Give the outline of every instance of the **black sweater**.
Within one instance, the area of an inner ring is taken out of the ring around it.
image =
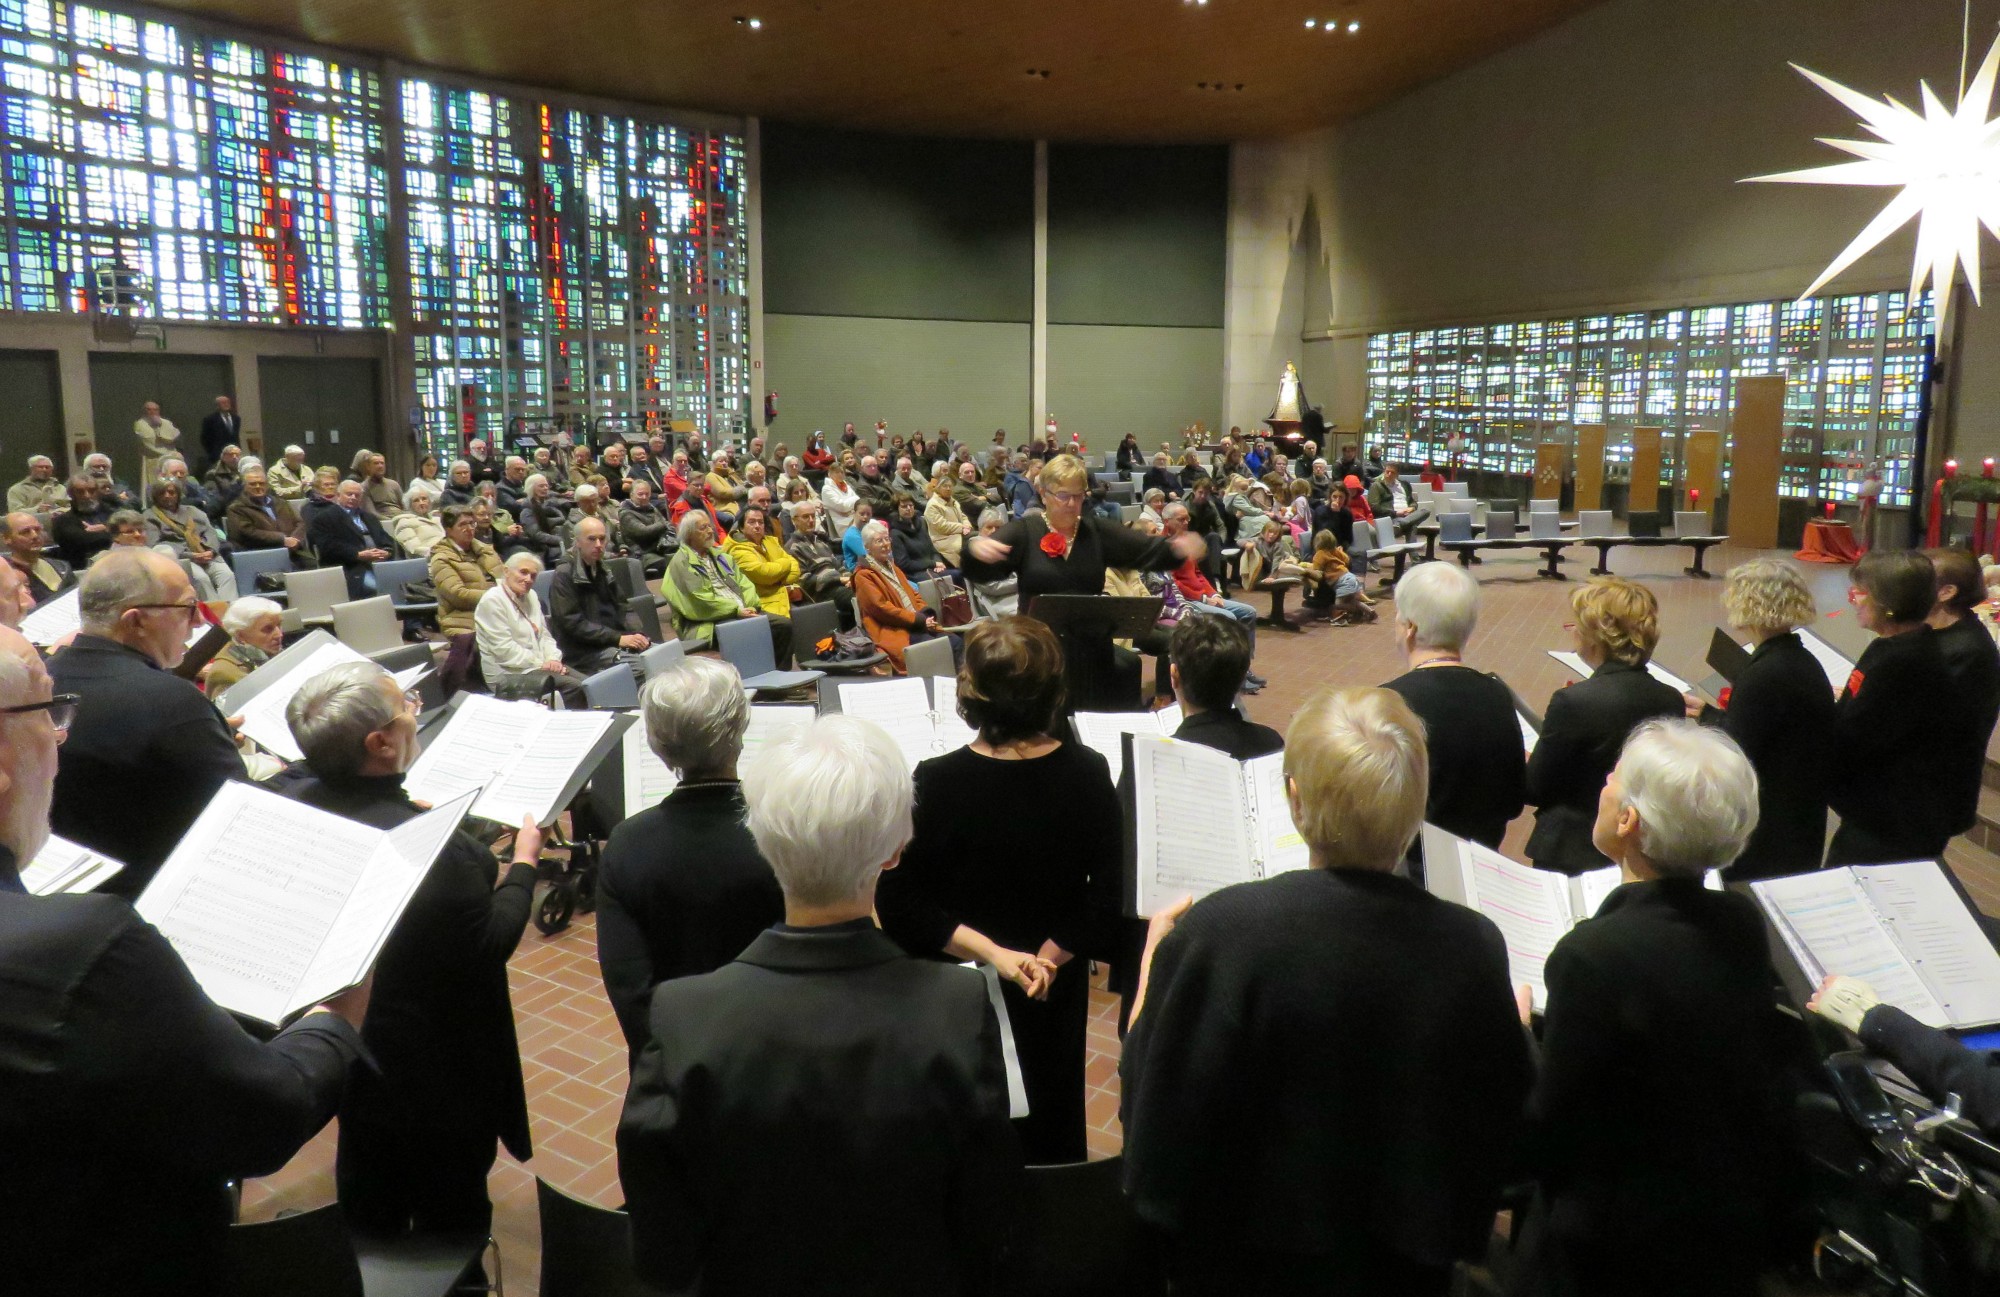
[[[1744,881],[1818,869],[1826,846],[1826,778],[1822,763],[1831,745],[1836,703],[1820,669],[1795,633],[1770,637],[1752,651],[1749,664],[1732,684],[1726,711],[1704,710],[1703,721],[1715,720],[1741,746],[1758,776],[1760,819],[1739,860],[1725,872],[1727,881]]]
[[[1539,810],[1525,853],[1536,866],[1576,874],[1610,863],[1592,844],[1591,834],[1602,789],[1632,729],[1649,718],[1683,716],[1686,704],[1677,690],[1652,678],[1643,666],[1607,660],[1587,679],[1557,691],[1550,700],[1534,753],[1527,766],[1527,796]]]
[[[1383,686],[1399,694],[1425,724],[1429,757],[1429,792],[1425,819],[1450,832],[1498,850],[1509,823],[1522,812],[1526,798],[1526,753],[1511,689],[1497,677],[1458,664],[1415,669]]]
[[[1953,687],[1949,706],[1972,719],[1961,736],[1964,746],[1954,759],[1953,786],[1956,796],[1949,825],[1954,833],[1966,832],[1976,822],[1978,794],[1982,784],[1987,746],[2000,713],[2000,654],[1990,633],[1977,617],[1968,614],[1952,625],[1933,633]]]
[[[1844,821],[1829,863],[1873,863],[1938,858],[1955,829],[1961,796],[1958,767],[1972,746],[1971,736],[1979,718],[1952,703],[1956,693],[1934,630],[1923,626],[1903,634],[1879,637],[1865,650],[1838,703],[1830,759],[1826,764],[1830,805]]]

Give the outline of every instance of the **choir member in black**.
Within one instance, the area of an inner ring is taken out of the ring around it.
[[[1883,1002],[1872,985],[1850,976],[1836,974],[1826,977],[1807,1007],[1852,1032],[1869,1050],[1889,1060],[1936,1103],[1957,1095],[1961,1114],[1990,1139],[2000,1138],[2000,1053],[1972,1049],[1941,1030],[1925,1025],[1897,1006]]]
[[[710,972],[733,960],[765,929],[783,919],[783,897],[777,879],[759,853],[744,820],[745,808],[737,767],[749,718],[749,705],[736,669],[717,659],[696,656],[650,677],[640,698],[648,745],[680,781],[657,806],[627,808],[628,817],[611,833],[597,889],[598,956],[607,994],[635,1061],[649,1039],[647,1013],[654,987],[667,980]]]
[[[1170,540],[1147,536],[1115,522],[1082,514],[1089,478],[1082,461],[1065,453],[1048,462],[1038,478],[1044,513],[1015,519],[992,536],[967,537],[962,553],[963,574],[972,582],[992,582],[1018,575],[1018,595],[1024,612],[1041,595],[1102,595],[1107,568],[1170,572],[1188,558],[1202,558],[1207,548],[1198,536],[1180,536]],[[1108,630],[1084,628],[1062,636],[1069,706],[1077,710],[1129,710],[1137,707],[1136,671],[1119,672]]]
[[[1646,723],[1632,735],[1603,790],[1593,833],[1598,850],[1617,862],[1624,880],[1589,918],[1557,943],[1545,966],[1546,1005],[1540,1071],[1529,1107],[1529,1163],[1536,1176],[1536,1196],[1521,1227],[1516,1293],[1528,1297],[1751,1297],[1772,1222],[1780,1218],[1785,1100],[1781,1062],[1785,1043],[1763,922],[1754,901],[1704,886],[1704,873],[1731,864],[1757,822],[1757,775],[1732,739],[1682,718]]]
[[[1272,728],[1246,719],[1237,700],[1249,674],[1251,651],[1247,634],[1231,619],[1215,617],[1184,617],[1176,626],[1169,640],[1170,678],[1184,718],[1172,737],[1222,751],[1241,761],[1281,751],[1284,737]]]
[[[1936,600],[1928,619],[1952,684],[1951,706],[1974,719],[1962,736],[1966,747],[1954,758],[1953,783],[1957,796],[1948,826],[1954,834],[1965,832],[1974,826],[1988,743],[2000,714],[2000,653],[1989,631],[1972,610],[1985,596],[1984,577],[1972,553],[1956,547],[1927,550],[1936,576]]]
[[[1651,592],[1635,582],[1604,576],[1577,588],[1571,597],[1576,653],[1592,671],[1591,677],[1556,691],[1547,707],[1537,745],[1527,767],[1527,796],[1538,812],[1525,852],[1535,866],[1574,875],[1609,864],[1591,838],[1598,796],[1628,734],[1640,723],[1651,718],[1683,716],[1686,704],[1680,692],[1652,678],[1645,667],[1658,640],[1658,604]]]
[[[1454,1260],[1482,1254],[1512,1161],[1531,1076],[1527,1042],[1514,1013],[1503,937],[1484,915],[1437,899],[1392,872],[1420,827],[1426,799],[1427,759],[1421,723],[1389,690],[1327,688],[1306,701],[1286,731],[1285,768],[1292,817],[1311,852],[1311,868],[1226,888],[1191,905],[1185,898],[1156,915],[1122,1062],[1126,1190],[1142,1220],[1165,1233],[1175,1294],[1359,1294],[1412,1297],[1448,1292]]]
[[[1723,594],[1723,609],[1729,625],[1752,642],[1749,663],[1729,686],[1725,709],[1702,705],[1690,694],[1686,702],[1705,724],[1719,725],[1741,748],[1758,776],[1759,808],[1756,830],[1725,876],[1728,881],[1749,881],[1818,869],[1826,844],[1826,781],[1823,765],[1833,757],[1834,697],[1819,666],[1795,631],[1816,619],[1816,605],[1802,575],[1793,564],[1777,559],[1756,559],[1730,569]]]
[[[1395,630],[1410,671],[1383,686],[1399,694],[1425,725],[1429,762],[1429,789],[1426,820],[1452,833],[1498,850],[1509,823],[1522,812],[1526,798],[1526,749],[1512,690],[1496,676],[1464,665],[1462,654],[1478,620],[1480,597],[1477,581],[1462,568],[1443,562],[1419,565],[1397,585]]]
[[[885,875],[878,897],[885,930],[913,955],[981,960],[999,969],[1031,1113],[1017,1125],[1029,1164],[1075,1163],[1085,1159],[1084,1068],[1088,997],[1086,945],[1098,935],[1090,880],[1120,870],[1122,817],[1104,758],[1084,747],[1052,736],[1063,711],[1062,653],[1054,634],[1039,622],[1019,616],[978,623],[967,635],[958,695],[961,714],[979,733],[973,744],[917,766],[914,834],[898,868]]]
[[[1858,623],[1877,637],[1863,653],[1837,703],[1831,758],[1826,763],[1830,806],[1842,819],[1827,851],[1828,866],[1940,858],[1954,830],[1962,798],[1960,765],[1973,746],[1972,734],[1981,719],[1960,701],[1934,630],[1926,623],[1935,603],[1936,581],[1932,561],[1920,552],[1874,550],[1852,569],[1850,595]]]

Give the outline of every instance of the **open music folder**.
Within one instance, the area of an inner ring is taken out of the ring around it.
[[[101,855],[59,836],[51,835],[46,844],[33,860],[19,870],[19,877],[26,891],[34,895],[91,892],[124,869],[123,863]]]
[[[269,752],[291,763],[304,760],[285,716],[290,700],[311,680],[330,669],[351,662],[364,662],[370,660],[322,629],[315,629],[272,657],[217,698],[218,709],[226,716],[242,716],[241,732]],[[431,670],[427,666],[418,666],[393,674],[400,688],[407,690]]]
[[[390,830],[377,829],[240,782],[230,782],[209,803],[136,902],[137,912],[168,939],[208,996],[233,1014],[277,1026],[365,979],[412,896],[477,794],[473,789]]]
[[[1164,708],[1149,712],[1076,712],[1070,720],[1078,742],[1106,758],[1114,785],[1122,777],[1124,762],[1122,736],[1127,733],[1157,737],[1172,737],[1185,718],[1179,704],[1172,704]]]
[[[1136,848],[1134,902],[1137,915],[1147,915],[1191,892],[1198,899],[1221,888],[1309,866],[1310,853],[1292,821],[1286,796],[1282,752],[1241,762],[1215,749],[1163,736],[1134,735],[1131,740]]]
[[[950,677],[925,677],[910,676],[887,682],[842,682],[837,686],[841,713],[874,722],[892,736],[912,772],[921,761],[956,750],[970,743],[976,735],[957,712],[956,678]]]
[[[1755,882],[1750,888],[1802,973],[1807,988],[1815,988],[1828,975],[1849,975],[1869,983],[1885,1001],[1934,1028],[1966,1029],[2000,1024],[2000,955],[1936,861],[1920,861],[1870,866],[1854,866]]]
[[[620,740],[618,758],[621,762],[620,785],[623,794],[620,821],[657,804],[677,787],[678,777],[651,749],[642,722],[627,729]],[[812,725],[817,710],[809,705],[752,705],[737,769],[745,769],[765,744],[786,733]]]
[[[1579,654],[1569,651],[1548,650],[1548,655],[1566,667],[1580,679],[1587,679],[1592,675],[1592,671]],[[1689,693],[1694,690],[1688,682],[1650,660],[1645,668],[1653,678],[1683,693]]]
[[[553,711],[533,701],[501,701],[485,695],[461,694],[453,703],[452,713],[405,776],[405,789],[412,798],[439,804],[470,790],[481,790],[469,813],[511,827],[531,816],[538,825],[549,824],[567,805],[626,729],[636,722],[634,715],[600,711]]]
[[[66,636],[77,632],[81,629],[79,591],[74,588],[39,606],[22,618],[19,627],[21,634],[32,644],[47,647]]]
[[[1518,863],[1487,847],[1426,823],[1421,830],[1426,889],[1436,896],[1475,909],[1493,921],[1501,932],[1508,951],[1511,983],[1531,987],[1537,1013],[1546,1007],[1545,963],[1557,942],[1580,922],[1594,916],[1610,893],[1623,883],[1621,871],[1614,865],[1571,876]],[[1711,871],[1705,885],[1720,890],[1720,876]]]

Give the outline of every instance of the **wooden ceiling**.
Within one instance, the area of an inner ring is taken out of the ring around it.
[[[674,107],[912,134],[1145,142],[1214,142],[1279,135],[1335,123],[1491,54],[1586,8],[1599,0],[848,0],[166,0],[168,6],[335,47],[531,86]]]

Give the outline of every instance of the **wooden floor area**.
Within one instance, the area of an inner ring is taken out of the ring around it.
[[[536,1219],[534,1176],[608,1206],[621,1202],[612,1137],[626,1085],[624,1046],[598,977],[594,925],[587,915],[552,939],[528,930],[510,970],[536,1152],[525,1167],[502,1153],[490,1180],[508,1293],[537,1294],[540,1249]],[[1570,676],[1545,650],[1567,648],[1568,595],[1575,583],[1538,577],[1539,558],[1494,556],[1473,569],[1485,592],[1480,627],[1467,651],[1469,664],[1502,674],[1537,710]],[[1403,672],[1394,638],[1392,597],[1384,592],[1378,625],[1284,633],[1260,626],[1256,663],[1271,686],[1247,702],[1252,717],[1281,729],[1308,693],[1326,683],[1377,684]],[[1661,600],[1663,639],[1656,658],[1668,669],[1692,681],[1708,673],[1701,661],[1719,614],[1721,582],[1686,576],[1682,551],[1671,549],[1614,550],[1613,569],[1644,581]],[[332,1200],[333,1134],[329,1128],[277,1175],[246,1185],[245,1216],[251,1220]],[[1093,1158],[1118,1151],[1115,1001],[1095,994],[1087,1065],[1089,1141]],[[1846,599],[1846,567],[1807,567],[1822,613],[1821,633],[1843,650],[1860,642]],[[1948,859],[1984,910],[2000,916],[2000,859],[1961,840],[1954,842]],[[1707,565],[1719,573],[1753,553],[1723,548],[1711,552]],[[1511,830],[1506,847],[1517,858],[1531,821],[1525,815]],[[1568,569],[1580,577],[1585,564],[1572,559]],[[1828,762],[1862,755],[1828,753]],[[1262,609],[1266,596],[1254,594],[1249,601]]]

